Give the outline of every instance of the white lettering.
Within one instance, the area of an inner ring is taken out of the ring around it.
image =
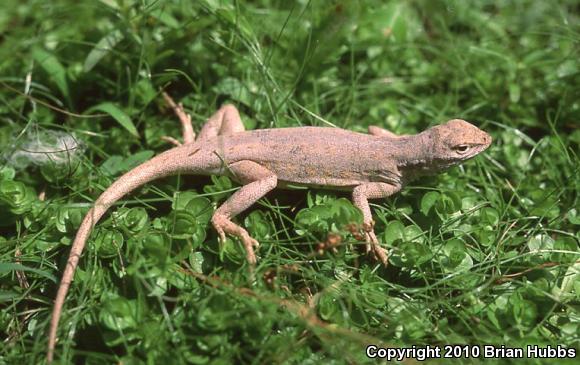
[[[370,358],[375,358],[377,354],[376,355],[377,346],[372,345],[368,345],[366,349],[366,356]]]

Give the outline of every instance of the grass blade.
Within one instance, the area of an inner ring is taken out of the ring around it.
[[[55,283],[56,283],[56,278],[48,272],[41,270],[33,268],[28,267],[21,264],[15,263],[0,263],[0,275],[12,271],[25,271],[33,273],[45,278]]]
[[[92,107],[86,112],[89,113],[95,111],[101,111],[108,114],[120,124],[124,128],[134,136],[139,137],[138,132],[134,124],[131,119],[121,108],[114,104],[110,102],[105,102]]]
[[[94,47],[89,53],[86,58],[83,67],[83,71],[88,72],[92,70],[105,56],[109,54],[112,49],[125,37],[122,32],[118,30],[114,30],[101,39]]]

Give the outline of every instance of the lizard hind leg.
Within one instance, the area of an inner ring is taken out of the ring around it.
[[[230,104],[225,104],[215,114],[211,116],[203,126],[198,136],[197,140],[203,140],[214,137],[218,135],[229,135],[244,131],[245,129],[238,111],[236,107]]]
[[[182,104],[180,103],[177,104],[165,91],[162,94],[165,101],[174,111],[180,122],[182,126],[183,142],[185,144],[190,144],[194,142],[195,138],[195,134],[193,130],[191,116],[187,113],[185,111]],[[164,136],[162,139],[177,146],[182,145],[179,141],[171,137]]]
[[[244,160],[232,164],[228,166],[230,171],[234,178],[244,184],[242,187],[229,198],[217,209],[212,217],[212,223],[222,241],[225,240],[225,235],[227,234],[238,237],[242,242],[246,251],[246,259],[253,267],[257,262],[254,250],[258,245],[257,241],[251,237],[245,229],[232,222],[231,219],[248,208],[276,187],[277,183],[277,176],[271,171],[255,162]]]
[[[406,137],[409,135],[398,135],[392,132],[380,127],[373,125],[372,125],[368,127],[368,130],[369,134],[381,137],[388,137],[396,139],[404,137]]]

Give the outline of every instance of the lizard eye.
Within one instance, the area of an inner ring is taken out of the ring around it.
[[[458,145],[454,147],[453,146],[453,150],[459,154],[464,154],[469,150],[470,146],[463,144],[459,145]]]

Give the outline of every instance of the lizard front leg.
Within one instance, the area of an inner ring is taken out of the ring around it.
[[[372,199],[385,198],[397,192],[401,189],[401,186],[378,182],[372,182],[359,185],[353,189],[353,204],[363,212],[363,222],[365,230],[365,236],[367,243],[367,252],[372,251],[385,266],[388,264],[388,256],[387,251],[380,246],[373,229],[374,223],[368,201],[368,199]]]
[[[225,234],[236,236],[241,240],[245,248],[247,260],[252,266],[256,264],[256,257],[253,248],[258,246],[258,242],[250,236],[246,230],[238,225],[232,222],[231,219],[251,206],[270,191],[276,187],[277,183],[277,176],[272,172],[259,164],[252,161],[240,161],[227,166],[235,179],[243,183],[245,185],[224,202],[215,212],[212,218],[212,223],[222,241],[225,240]]]

